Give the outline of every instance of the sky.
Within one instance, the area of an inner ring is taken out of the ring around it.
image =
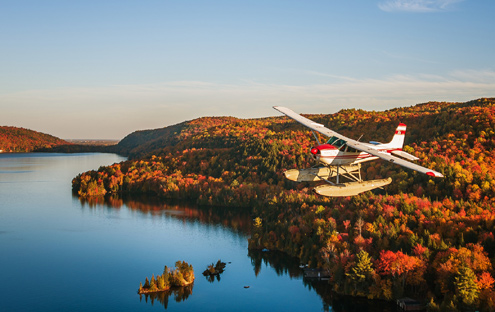
[[[0,0],[0,125],[21,127],[51,134],[64,139],[121,139],[133,131],[160,128],[205,116],[263,117],[280,115],[272,106],[285,106],[302,113],[334,113],[346,108],[382,110],[432,101],[462,102],[483,97],[495,97],[495,1],[491,0],[233,0],[83,0]]]

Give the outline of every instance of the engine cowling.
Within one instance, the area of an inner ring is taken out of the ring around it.
[[[328,144],[320,144],[322,145],[318,145],[311,148],[310,152],[314,155],[321,154],[321,151],[326,150],[336,150],[337,148],[332,145]]]
[[[310,150],[310,152],[315,160],[319,160],[322,155],[325,151],[336,150],[337,148],[332,145],[328,144],[322,144],[312,147]]]

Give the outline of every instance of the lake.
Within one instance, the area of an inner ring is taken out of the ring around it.
[[[282,254],[271,252],[248,252],[247,246],[251,217],[231,209],[202,208],[182,202],[165,202],[151,198],[115,198],[107,200],[86,201],[72,195],[71,180],[79,173],[126,159],[114,154],[69,154],[29,153],[25,154],[0,154],[0,311],[249,311],[348,311],[381,310],[343,301],[330,308],[331,294],[326,283],[308,283],[303,280],[297,261]],[[183,260],[194,266],[196,279],[192,287],[154,296],[140,296],[136,293],[140,283],[153,274],[161,274],[164,266],[174,267],[177,260]],[[207,266],[220,259],[228,264],[219,279],[208,280],[201,274]]]

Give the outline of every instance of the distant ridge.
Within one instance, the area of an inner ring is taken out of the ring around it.
[[[362,134],[374,134],[370,139],[381,140],[388,140],[386,136],[394,130],[399,121],[409,124],[429,124],[425,118],[437,126],[429,128],[419,127],[411,130],[406,138],[407,142],[415,142],[425,140],[453,130],[459,126],[465,126],[452,123],[439,127],[438,124],[443,117],[442,113],[464,111],[470,107],[474,108],[493,107],[495,98],[481,98],[465,102],[438,102],[432,101],[407,107],[400,107],[382,111],[367,111],[362,109],[346,108],[334,114],[310,114],[311,118],[324,124],[332,129],[351,137],[358,137]],[[137,131],[130,133],[116,145],[109,147],[108,152],[113,152],[127,156],[131,159],[136,159],[158,153],[164,148],[172,148],[177,145],[187,148],[222,147],[231,140],[220,135],[208,136],[199,141],[192,139],[210,131],[219,131],[223,127],[230,127],[235,125],[241,127],[261,119],[243,119],[231,117],[202,117],[163,128]],[[281,126],[279,121],[286,117],[279,116],[275,117],[260,118],[274,122],[268,128],[274,131],[286,130],[290,128],[296,131],[301,129],[297,124],[291,123]],[[441,120],[442,125],[447,120]]]
[[[236,123],[243,120],[233,117],[203,117],[187,121],[174,125],[158,129],[144,130],[136,131],[128,135],[123,139],[114,147],[113,146],[111,151],[134,158],[143,156],[148,152],[170,146],[174,146],[186,140],[192,136],[197,135],[210,128],[230,123]]]
[[[69,145],[70,143],[57,137],[47,134],[23,128],[7,126],[0,126],[0,151],[4,153],[7,152],[31,152],[38,149],[45,148],[50,148],[61,145]]]

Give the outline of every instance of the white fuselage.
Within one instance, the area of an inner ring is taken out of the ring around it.
[[[314,155],[314,159],[326,165],[350,165],[364,162],[378,159],[378,157],[369,154],[364,152],[343,152],[337,149],[322,149],[319,154]]]
[[[349,148],[346,146],[336,147],[330,144],[322,144],[312,148],[311,153],[316,161],[320,162],[325,165],[334,166],[352,165],[378,159],[380,158],[368,153]],[[402,149],[392,147],[387,144],[368,144],[364,143],[364,145],[372,146],[385,154],[389,154],[393,151],[400,150]]]
[[[325,165],[332,166],[337,166],[352,165],[378,159],[380,158],[378,157],[363,151],[357,150],[348,146],[346,141],[337,137],[331,137],[326,143],[315,146],[310,151],[314,158],[316,160]],[[406,127],[404,124],[400,124],[397,128],[394,136],[391,142],[387,143],[372,142],[368,143],[360,143],[363,147],[373,148],[373,150],[389,155],[397,151],[402,151],[402,149]]]

